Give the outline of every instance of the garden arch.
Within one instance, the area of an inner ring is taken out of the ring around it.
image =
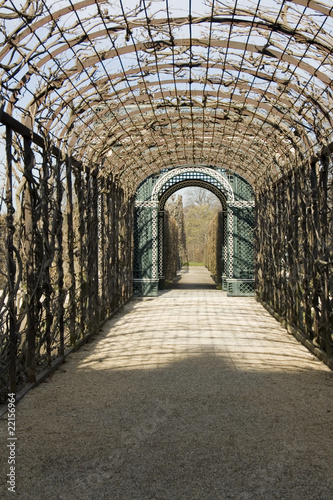
[[[253,230],[254,197],[256,216],[255,232],[256,252],[255,285],[257,298],[284,323],[327,354],[332,354],[333,279],[333,126],[333,9],[329,0],[206,0],[191,2],[165,2],[130,0],[6,0],[0,4],[1,152],[0,176],[2,191],[1,203],[0,274],[0,398],[35,378],[70,348],[100,329],[99,324],[133,295],[133,262],[136,293],[158,290],[158,212],[169,192],[154,188],[163,176],[179,168],[210,168],[212,190],[214,175],[226,175],[234,193],[233,202],[226,185],[214,186],[226,198],[227,216],[233,218],[232,242],[224,286],[230,294],[253,292],[253,269],[242,265],[247,261],[242,235]],[[252,184],[251,197],[237,198],[242,181]],[[143,275],[140,252],[148,258],[148,274]],[[132,244],[134,222],[135,256]]]
[[[206,166],[190,166],[174,168],[163,172],[158,176],[150,176],[140,185],[136,193],[135,206],[134,239],[134,294],[139,295],[156,295],[164,280],[163,243],[164,221],[164,206],[167,199],[172,193],[183,187],[200,185],[214,192],[220,200],[223,208],[222,265],[222,289],[233,295],[250,295],[254,293],[254,247],[253,238],[254,216],[254,198],[253,191],[249,183],[239,175],[225,170]]]

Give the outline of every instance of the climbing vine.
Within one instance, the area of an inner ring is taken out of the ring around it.
[[[283,323],[294,331],[299,332],[315,346],[319,347],[329,355],[333,354],[333,239],[333,170],[332,153],[329,148],[323,148],[321,155],[291,172],[259,193],[257,197],[257,228],[256,232],[257,252],[256,286],[258,299],[264,303]]]
[[[38,146],[27,136],[14,131],[7,125],[6,142],[6,193],[3,201],[6,205],[6,217],[1,216],[0,227],[3,242],[0,249],[1,275],[0,354],[0,398],[5,397],[9,389],[14,392],[29,382],[34,383],[43,371],[51,368],[53,363],[63,356],[68,348],[75,346],[83,339],[98,332],[101,323],[132,294],[132,244],[131,239],[133,202],[110,175],[107,180],[99,177],[96,169],[87,169],[70,158],[64,158],[45,141],[44,147]]]

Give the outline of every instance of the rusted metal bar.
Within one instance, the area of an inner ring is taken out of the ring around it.
[[[85,259],[85,247],[84,243],[85,231],[85,213],[84,190],[84,180],[82,172],[79,170],[75,172],[75,189],[77,197],[78,211],[78,244],[79,266],[79,316],[78,321],[79,325],[79,337],[84,336],[86,313],[85,302],[86,292]]]
[[[50,175],[49,162],[49,157],[45,152],[43,155],[42,175],[41,182],[41,204],[43,233],[43,252],[44,256],[43,271],[43,292],[44,296],[43,307],[45,311],[45,328],[44,337],[46,344],[47,365],[50,366],[52,361],[51,356],[51,328],[53,317],[51,310],[51,302],[52,288],[50,280],[50,268],[53,258],[53,249],[50,244],[49,237],[49,199],[50,195],[49,184]]]
[[[284,199],[283,199],[285,191],[285,179],[282,180],[284,181],[280,183],[278,187],[279,195],[279,203],[280,207],[279,209],[280,215],[279,219],[280,233],[280,239],[279,243],[280,247],[281,269],[281,304],[280,311],[281,317],[285,318],[286,314],[286,310],[287,304],[286,296],[287,290],[286,291],[287,275],[286,248],[286,213]]]
[[[100,189],[99,200],[99,226],[100,236],[99,259],[99,265],[100,293],[101,319],[104,319],[106,315],[106,304],[107,300],[106,279],[107,246],[106,245],[107,238],[106,227],[106,223],[107,211],[106,207],[105,184],[105,179],[103,178],[99,180]]]
[[[320,196],[319,200],[320,204],[320,237],[320,254],[319,252],[320,261],[318,264],[318,272],[320,273],[321,283],[320,308],[319,331],[320,342],[323,349],[330,355],[333,353],[332,334],[332,329],[330,323],[330,308],[331,310],[329,292],[329,271],[330,251],[328,243],[328,173],[330,158],[329,152],[327,151],[321,155],[321,167],[319,175],[319,180]]]
[[[95,305],[93,293],[94,293],[94,242],[93,242],[95,231],[93,227],[94,221],[94,216],[93,211],[94,209],[92,201],[93,197],[92,176],[90,171],[86,170],[85,174],[86,180],[86,189],[85,193],[86,205],[86,231],[85,235],[86,247],[86,296],[87,318],[87,324],[85,326],[89,333],[94,327],[94,305]]]
[[[311,188],[311,209],[312,221],[310,235],[310,245],[312,256],[312,297],[313,319],[313,335],[317,342],[319,338],[319,297],[320,293],[319,292],[320,284],[317,269],[319,229],[318,191],[317,161],[312,161],[311,164],[310,176]]]
[[[116,260],[115,261],[116,278],[115,285],[115,293],[116,303],[119,303],[121,300],[121,287],[120,264],[120,258],[119,260],[120,255],[121,235],[121,226],[122,222],[121,217],[116,217],[115,222],[116,235],[114,251]],[[115,214],[120,214],[122,203],[122,193],[116,185],[115,208]]]
[[[288,269],[287,289],[288,293],[288,307],[287,318],[288,324],[293,325],[295,317],[295,303],[297,299],[295,294],[296,290],[295,281],[295,267],[296,267],[294,250],[295,236],[295,229],[294,224],[295,220],[294,216],[293,189],[293,176],[291,172],[287,181],[286,187],[287,209],[287,247]]]
[[[293,225],[294,229],[293,240],[293,250],[295,254],[295,316],[294,321],[297,328],[302,328],[303,324],[302,311],[301,302],[302,304],[302,292],[300,284],[300,275],[301,263],[302,257],[300,251],[300,234],[299,230],[300,212],[300,195],[299,176],[294,173],[293,178],[293,188],[292,192],[293,206]]]
[[[278,188],[275,184],[273,187],[273,193],[274,215],[274,237],[275,245],[274,243],[275,263],[275,272],[276,276],[275,283],[276,290],[275,291],[275,304],[276,310],[281,310],[281,271],[282,273],[281,264],[281,246],[275,242],[279,241],[280,221],[279,217],[280,211],[280,201],[278,198]]]
[[[108,311],[109,315],[112,310],[114,300],[115,290],[114,291],[115,285],[115,274],[113,270],[115,261],[114,248],[115,233],[114,226],[115,213],[114,208],[114,199],[115,195],[114,188],[114,183],[111,177],[107,182],[108,197],[107,198],[107,215],[108,213],[107,226],[108,235],[107,244],[107,273],[108,295]]]
[[[303,276],[302,283],[303,305],[304,313],[303,324],[304,332],[307,337],[312,337],[312,331],[311,307],[310,290],[310,283],[311,273],[309,236],[310,224],[309,220],[310,216],[310,212],[308,196],[308,168],[300,176],[300,210],[301,222],[300,226],[301,234],[301,246],[300,246],[303,256]]]
[[[92,304],[91,312],[94,322],[93,329],[98,333],[100,318],[100,313],[98,277],[99,270],[98,265],[99,232],[99,225],[98,202],[99,194],[97,172],[93,170],[91,178],[91,243],[90,241],[91,249],[91,276],[92,280],[91,285],[91,306]]]
[[[281,293],[282,283],[282,269],[281,250],[281,246],[276,244],[275,246],[276,264],[276,280],[277,294],[276,292],[277,299],[276,306],[279,311],[281,310],[281,297],[282,291]],[[274,185],[274,195],[275,217],[275,236],[277,242],[280,229],[280,205],[279,190],[278,186]]]

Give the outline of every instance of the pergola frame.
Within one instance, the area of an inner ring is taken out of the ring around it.
[[[132,295],[134,196],[139,186],[146,180],[173,168],[206,165],[213,170],[221,167],[242,177],[253,186],[256,197],[256,296],[291,329],[326,356],[332,355],[333,169],[332,157],[333,59],[333,9],[327,0],[204,0],[194,12],[191,2],[114,0],[94,0],[55,2],[48,0],[6,0],[0,4],[0,64],[1,86],[0,129],[4,132],[0,142],[4,157],[0,171],[3,193],[1,203],[1,226],[6,244],[0,248],[1,294],[0,331],[0,369],[1,395],[34,382],[70,349],[77,346]]]

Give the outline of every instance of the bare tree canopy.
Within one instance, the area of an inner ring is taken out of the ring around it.
[[[185,206],[195,205],[198,206],[207,206],[208,209],[212,209],[221,210],[221,204],[217,197],[213,193],[206,189],[199,187],[188,187],[185,200]]]

